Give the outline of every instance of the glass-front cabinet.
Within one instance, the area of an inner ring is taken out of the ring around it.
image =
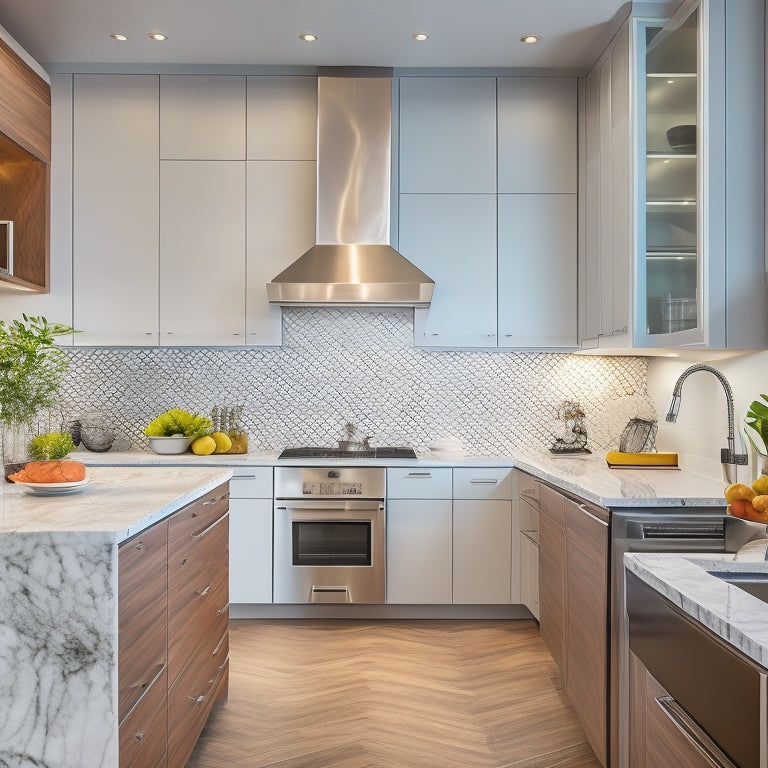
[[[638,142],[644,182],[640,191],[637,284],[644,299],[636,306],[638,327],[653,345],[661,346],[658,339],[674,333],[677,343],[703,342],[702,306],[702,262],[705,257],[702,233],[699,153],[697,149],[703,133],[700,117],[699,28],[700,11],[696,7],[687,18],[669,28],[648,24],[639,29],[644,75],[639,81],[638,95],[645,103],[644,122],[638,126]]]
[[[768,290],[766,286],[765,191],[765,0],[684,0],[671,19],[629,16],[585,80],[585,242],[581,286],[581,344],[584,349],[664,351],[670,348],[768,349]]]

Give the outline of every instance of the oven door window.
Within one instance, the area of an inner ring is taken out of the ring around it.
[[[292,534],[293,566],[372,566],[371,534],[371,521],[292,521]]]

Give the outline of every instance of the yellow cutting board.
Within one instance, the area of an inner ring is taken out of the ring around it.
[[[635,468],[646,469],[653,468],[678,469],[678,453],[672,453],[651,452],[635,453],[631,453],[616,451],[609,451],[606,455],[606,460],[610,468]]]

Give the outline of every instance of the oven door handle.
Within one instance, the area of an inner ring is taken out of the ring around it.
[[[313,512],[321,515],[336,512],[369,512],[384,511],[384,503],[378,500],[370,501],[346,500],[340,500],[338,501],[326,501],[322,502],[314,501],[293,501],[281,504],[276,502],[275,508],[279,510],[297,510],[303,512]]]

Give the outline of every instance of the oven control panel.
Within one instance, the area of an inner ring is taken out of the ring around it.
[[[303,482],[302,491],[302,495],[323,496],[362,496],[363,492],[362,482],[320,481],[310,481],[308,482]]]

